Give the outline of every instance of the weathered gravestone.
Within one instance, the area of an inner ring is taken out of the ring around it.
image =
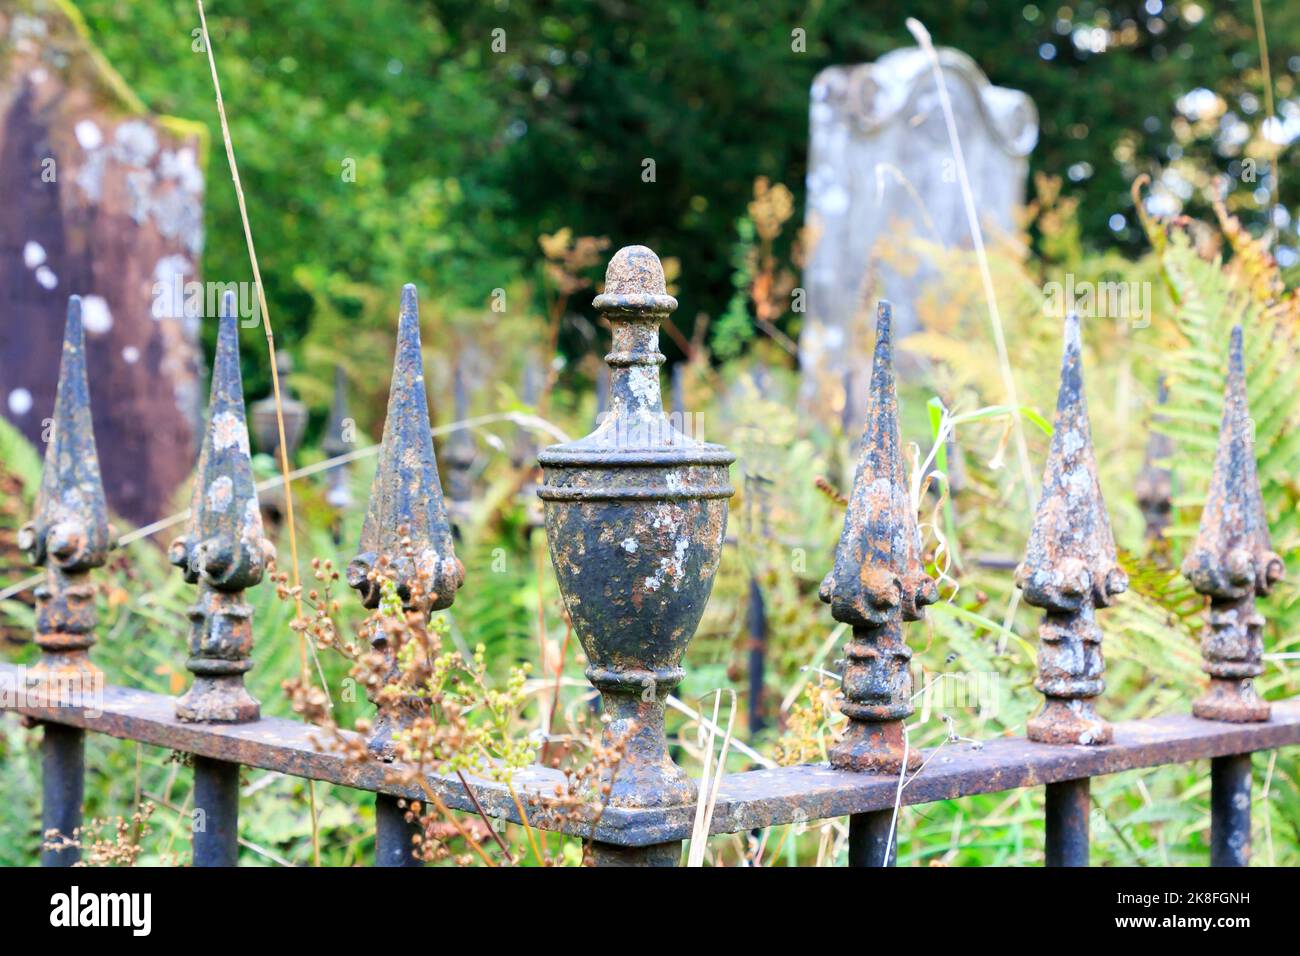
[[[936,267],[902,247],[904,238],[927,240],[948,247],[973,245],[956,167],[930,59],[918,47],[893,51],[874,63],[826,68],[812,83],[806,219],[811,246],[804,277],[808,306],[800,339],[801,401],[826,419],[844,409],[845,393],[851,387],[850,408],[867,385],[850,376],[869,346],[876,298],[892,300],[895,330],[900,339],[918,328],[915,303]],[[993,86],[970,58],[957,50],[941,49],[937,52],[952,106],[978,215],[986,234],[1013,227],[1015,210],[1023,203],[1028,157],[1038,137],[1037,113],[1031,100],[1021,92]]]
[[[87,358],[98,452],[110,507],[129,521],[144,523],[162,515],[194,464],[199,402],[197,318],[181,316],[176,297],[156,293],[194,281],[202,245],[203,141],[198,127],[150,115],[92,46],[79,19],[62,0],[8,0],[0,10],[0,410],[41,450],[54,402],[67,296],[82,295]]]

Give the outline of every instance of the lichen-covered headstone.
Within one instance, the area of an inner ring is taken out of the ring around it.
[[[870,321],[878,298],[893,302],[896,334],[901,339],[918,328],[915,304],[936,267],[904,239],[926,240],[941,247],[972,246],[958,175],[931,62],[919,47],[893,51],[874,63],[826,68],[811,87],[807,222],[811,250],[805,270],[807,309],[799,346],[803,381],[801,399],[812,410],[828,418],[844,409],[846,389],[860,395],[867,385],[851,376],[870,346]],[[1028,157],[1038,137],[1037,113],[1031,100],[1021,92],[992,86],[973,60],[955,49],[938,50],[981,226],[989,233],[1013,228],[1016,208],[1023,203]]]
[[[54,403],[64,315],[69,294],[82,295],[87,360],[97,442],[109,506],[125,518],[141,524],[165,514],[176,488],[194,467],[200,402],[197,321],[159,291],[196,281],[202,245],[203,156],[207,145],[199,126],[150,115],[93,46],[78,15],[65,0],[12,0],[0,8],[0,411],[42,449]]]

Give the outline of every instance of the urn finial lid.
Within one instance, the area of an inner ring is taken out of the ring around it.
[[[1025,557],[1015,575],[1029,605],[1057,612],[1077,611],[1085,602],[1096,608],[1112,605],[1115,596],[1127,590],[1128,578],[1117,562],[1116,548],[1097,477],[1097,470],[1082,376],[1080,328],[1078,316],[1072,312],[1065,318],[1063,355],[1053,435],[1044,474],[1042,490],[1027,544]]]
[[[1272,550],[1260,492],[1246,391],[1241,324],[1232,329],[1222,423],[1209,489],[1195,545],[1183,564],[1182,571],[1198,592],[1227,600],[1244,597],[1253,592],[1264,596],[1283,575],[1285,569],[1281,558]]]
[[[658,347],[659,321],[677,307],[677,300],[666,292],[665,276],[658,256],[646,246],[634,245],[621,248],[608,263],[605,288],[594,300],[595,307],[608,319],[612,330],[612,350],[604,357],[610,370],[609,409],[591,434],[575,441],[548,447],[538,457],[543,467],[628,466],[674,466],[729,464],[735,460],[734,454],[720,445],[704,442],[682,432],[663,410],[659,369],[666,359]],[[732,489],[710,486],[709,495],[730,496]],[[545,499],[551,494],[545,486],[539,492]]]

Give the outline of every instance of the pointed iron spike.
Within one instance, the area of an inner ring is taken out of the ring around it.
[[[238,324],[233,293],[226,293],[221,306],[216,351],[213,364],[207,423],[196,473],[187,533],[172,543],[168,556],[182,570],[187,581],[198,585],[197,601],[190,609],[189,659],[186,667],[196,676],[191,689],[176,702],[176,714],[182,720],[212,722],[246,722],[258,719],[261,707],[245,688],[243,674],[252,667],[251,609],[243,599],[243,590],[258,584],[274,551],[264,535],[252,472],[245,407],[239,361]]]
[[[903,622],[922,619],[924,606],[937,600],[937,588],[920,561],[920,539],[903,464],[898,432],[897,398],[893,368],[891,312],[888,302],[880,302],[867,417],[853,486],[833,568],[821,585],[820,598],[831,605],[834,619],[853,626],[853,637],[846,646],[841,710],[851,719],[844,739],[831,750],[831,765],[843,769],[897,773],[903,766],[905,745],[902,721],[912,712],[909,664],[911,654],[904,637]],[[908,768],[919,766],[919,753],[908,751]]]
[[[425,389],[415,285],[403,287],[394,369],[380,453],[360,542],[361,553],[348,565],[348,583],[360,592],[365,607],[379,607],[381,583],[377,578],[380,559],[386,558],[403,605],[427,613],[449,607],[464,579],[464,568],[455,556],[433,443]],[[413,595],[411,585],[421,580]]]
[[[382,600],[384,580],[391,580],[404,609],[426,616],[451,605],[464,579],[464,569],[454,552],[453,537],[442,492],[427,405],[415,285],[407,284],[402,291],[394,368],[380,452],[360,539],[360,552],[347,566],[347,580],[367,608],[377,608]],[[408,697],[394,704],[370,695],[379,708],[368,745],[383,760],[395,757],[394,735],[429,708],[426,700]],[[388,682],[400,678],[398,660],[400,629],[390,634],[384,625],[374,624],[370,640],[386,657]]]
[[[95,641],[96,609],[88,571],[104,564],[111,546],[107,511],[95,444],[85,357],[80,297],[69,297],[51,435],[47,445],[34,516],[19,532],[19,546],[27,551],[33,564],[45,568],[45,580],[36,590],[37,607],[35,641],[44,654],[35,671],[37,675],[59,674],[61,680],[79,674],[97,680],[98,670],[89,660],[88,651]],[[73,684],[60,684],[53,692],[61,694]]]
[[[890,303],[880,303],[867,418],[863,431],[858,464],[834,568],[821,585],[822,600],[832,605],[834,619],[856,626],[875,626],[886,622],[897,607],[905,620],[920,620],[924,607],[938,599],[934,582],[925,572],[919,557],[919,533],[910,500],[898,434],[897,398],[893,368]]]
[[[1050,743],[1101,744],[1111,740],[1111,727],[1097,716],[1091,700],[1104,690],[1101,632],[1094,618],[1094,609],[1107,606],[1128,587],[1127,576],[1118,565],[1115,546],[1099,485],[1081,369],[1081,343],[1078,317],[1071,312],[1065,319],[1063,356],[1053,435],[1044,473],[1042,490],[1028,540],[1025,558],[1016,573],[1016,584],[1024,590],[1026,603],[1046,611],[1040,627],[1039,675],[1034,685],[1047,697],[1043,711],[1029,722],[1027,732],[1031,740]]]
[[[69,297],[51,437],[46,448],[34,519],[23,530],[20,542],[36,566],[57,566],[67,572],[81,572],[104,565],[110,545],[106,504],[94,438],[86,365],[80,296]]]
[[[1244,367],[1242,326],[1232,328],[1222,423],[1209,489],[1196,542],[1182,565],[1182,572],[1199,593],[1210,598],[1207,619],[1202,635],[1203,670],[1210,675],[1210,689],[1192,705],[1195,717],[1244,723],[1269,719],[1270,706],[1259,698],[1251,680],[1263,672],[1263,618],[1255,608],[1256,597],[1268,594],[1284,572],[1284,564],[1271,547],[1257,473]]]

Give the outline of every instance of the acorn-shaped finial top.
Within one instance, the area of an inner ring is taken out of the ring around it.
[[[1285,572],[1282,560],[1271,548],[1258,481],[1244,371],[1242,328],[1239,324],[1232,330],[1222,423],[1208,495],[1195,545],[1184,561],[1182,571],[1198,592],[1227,600],[1268,593]]]
[[[622,247],[608,262],[603,293],[594,299],[596,309],[603,311],[664,314],[677,309],[677,300],[666,292],[666,281],[661,261],[655,252],[642,244]]]

